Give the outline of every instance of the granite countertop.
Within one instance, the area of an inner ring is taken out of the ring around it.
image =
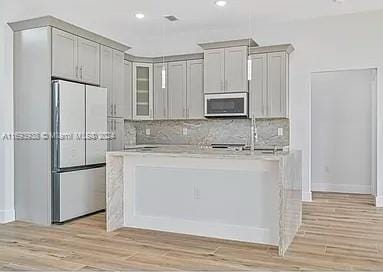
[[[107,156],[160,156],[181,157],[204,158],[219,158],[242,159],[269,160],[279,160],[289,155],[295,151],[278,151],[274,153],[266,152],[258,150],[253,152],[248,150],[238,151],[231,149],[214,149],[209,146],[183,145],[139,145],[135,146],[129,146],[126,150],[120,151],[107,152]]]

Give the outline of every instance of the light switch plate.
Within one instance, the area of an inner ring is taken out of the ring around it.
[[[148,127],[146,130],[146,134],[148,137],[151,133],[150,129]]]
[[[187,128],[183,128],[182,133],[185,137],[188,133],[188,132]]]
[[[283,128],[278,128],[278,136],[283,136],[284,130],[283,132]]]

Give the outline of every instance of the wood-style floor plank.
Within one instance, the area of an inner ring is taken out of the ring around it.
[[[138,229],[124,228],[111,233],[105,233],[105,214],[101,213],[82,218],[65,224],[45,227],[23,222],[16,222],[0,225],[0,271],[18,270],[66,270],[70,271],[151,270],[159,271],[186,270],[235,271],[258,270],[370,270],[383,271],[383,209],[375,208],[373,196],[333,193],[314,193],[314,201],[303,205],[303,223],[298,233],[285,257],[279,257],[276,247],[186,235]]]

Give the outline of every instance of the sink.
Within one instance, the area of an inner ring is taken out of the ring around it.
[[[138,145],[136,146],[130,146],[125,148],[125,150],[149,150],[153,149],[158,148],[158,146],[146,145]]]

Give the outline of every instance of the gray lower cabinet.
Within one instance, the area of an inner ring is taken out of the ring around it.
[[[285,52],[274,52],[272,53],[257,54],[251,55],[252,67],[252,79],[250,83],[250,91],[249,95],[250,99],[250,116],[253,116],[257,118],[288,118],[288,54]]]
[[[203,59],[199,60],[193,60],[187,61],[187,119],[204,119],[204,101],[203,78]]]
[[[108,117],[124,117],[125,113],[124,100],[125,102],[124,87],[124,54],[121,52],[105,46],[101,46],[101,66],[100,85],[108,89]]]
[[[124,134],[125,136],[124,127],[124,119],[122,118],[108,118],[108,130],[111,135],[112,135],[112,139],[108,141],[108,151],[120,151],[124,149]]]
[[[186,119],[187,115],[186,106],[187,100],[186,96],[187,84],[186,80],[187,76],[187,68],[186,61],[179,61],[177,62],[169,62],[168,65],[168,115],[169,119]]]
[[[221,48],[219,49],[215,49],[205,50],[204,55],[204,93],[220,93],[224,92],[225,70],[225,49]]]
[[[133,119],[132,100],[133,92],[132,87],[133,89],[132,83],[132,62],[128,61],[124,61],[124,102],[125,114],[124,118],[128,120],[132,120]]]
[[[154,114],[153,116],[154,120],[164,120],[168,118],[168,84],[167,80],[168,76],[168,63],[158,63],[153,65],[153,82],[154,88],[153,86],[154,103],[153,108]],[[165,79],[162,75],[164,69],[165,71]],[[165,82],[163,83],[163,79]]]
[[[55,77],[77,81],[92,84],[98,85],[100,82],[100,46],[99,44],[58,29],[52,27],[52,76]]]

